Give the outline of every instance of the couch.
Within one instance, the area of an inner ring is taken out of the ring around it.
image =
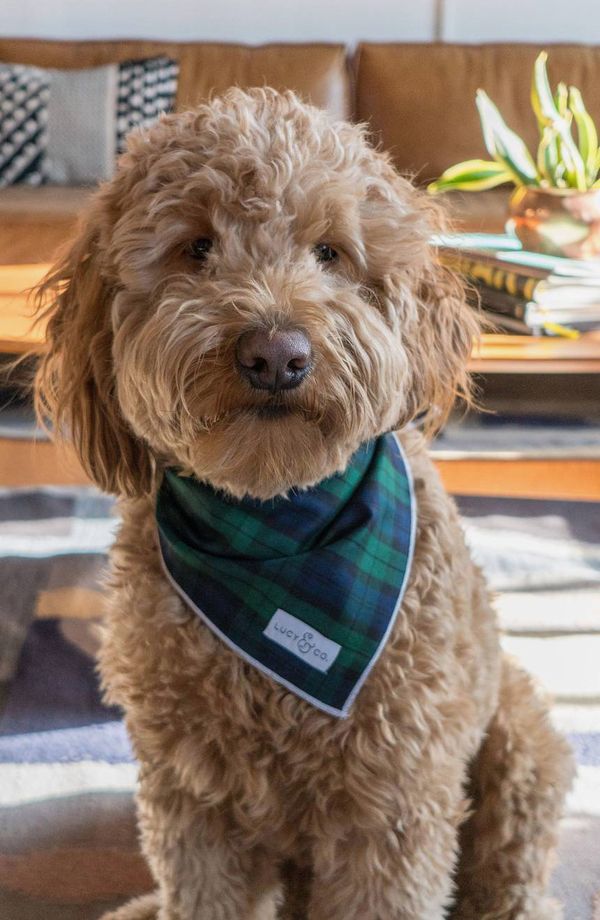
[[[0,39],[0,62],[31,64],[43,67],[79,69],[162,55],[178,60],[180,70],[176,103],[178,109],[189,107],[233,84],[245,86],[266,84],[298,91],[302,96],[340,116],[366,122],[375,140],[390,152],[398,168],[423,183],[437,176],[448,166],[463,159],[485,155],[474,99],[477,86],[484,87],[501,109],[510,125],[533,144],[536,128],[529,104],[529,87],[532,64],[541,47],[528,44],[453,45],[449,44],[360,44],[353,52],[339,44],[274,44],[256,47],[230,44],[141,41],[49,41],[22,39]],[[0,264],[49,261],[60,242],[68,237],[91,189],[46,186],[39,188],[15,186],[0,190]],[[600,121],[600,48],[577,45],[557,45],[551,48],[549,67],[552,82],[563,79],[580,87],[592,115]],[[501,229],[504,219],[507,191],[445,197],[458,222],[473,229]]]

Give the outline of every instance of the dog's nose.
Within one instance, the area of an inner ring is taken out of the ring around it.
[[[237,365],[240,373],[254,388],[273,391],[292,389],[299,386],[310,370],[312,354],[310,340],[305,333],[297,329],[279,330],[273,331],[259,329],[244,332],[237,341],[236,352]]]

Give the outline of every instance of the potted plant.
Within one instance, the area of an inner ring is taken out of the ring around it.
[[[575,258],[594,258],[600,256],[600,153],[596,127],[585,107],[579,89],[559,83],[555,94],[551,90],[546,69],[547,53],[542,51],[535,61],[531,91],[531,100],[539,128],[540,140],[535,161],[520,137],[507,126],[497,108],[484,90],[478,88],[476,100],[486,147],[492,159],[465,161],[449,168],[427,188],[432,194],[451,190],[478,191],[511,182],[516,188],[510,198],[509,210],[514,230],[526,249]]]

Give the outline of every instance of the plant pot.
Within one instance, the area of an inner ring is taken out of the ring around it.
[[[522,243],[524,249],[574,259],[594,259],[600,257],[600,188],[582,192],[574,189],[547,189],[524,186],[518,188],[511,196],[509,204],[511,227]]]

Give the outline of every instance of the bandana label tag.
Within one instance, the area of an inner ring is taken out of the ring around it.
[[[282,609],[278,609],[270,620],[263,633],[268,638],[275,642],[317,670],[326,673],[335,661],[341,649],[339,644],[327,638],[304,622]]]

